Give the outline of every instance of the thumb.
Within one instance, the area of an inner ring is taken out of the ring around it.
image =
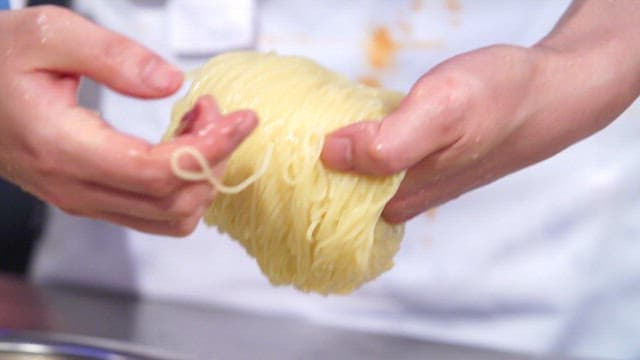
[[[39,70],[46,70],[75,75],[85,75],[124,94],[144,98],[150,98],[166,96],[176,91],[182,85],[183,73],[166,62],[161,57],[133,41],[121,35],[105,29],[66,9],[45,6],[31,10],[39,13],[35,18],[37,23],[36,30],[40,38],[35,50],[38,56],[33,57],[32,67]]]
[[[425,75],[413,88],[397,109],[381,121],[365,121],[349,125],[330,134],[326,138],[321,158],[326,166],[341,171],[350,171],[370,175],[390,175],[404,170],[412,166],[427,156],[455,143],[461,133],[461,125],[462,107],[455,97],[451,87],[446,84],[437,84],[434,80]]]

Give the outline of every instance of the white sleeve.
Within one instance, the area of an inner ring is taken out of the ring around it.
[[[26,1],[28,0],[9,0],[10,9],[18,9],[22,8],[26,6]]]

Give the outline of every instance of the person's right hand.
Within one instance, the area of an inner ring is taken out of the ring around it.
[[[358,122],[337,130],[327,136],[322,153],[324,164],[333,169],[367,175],[390,175],[406,170],[406,175],[396,194],[387,204],[381,216],[391,223],[405,222],[424,211],[535,163],[546,159],[610,124],[640,95],[640,1],[622,1],[576,0],[552,32],[532,47],[501,45],[489,46],[458,55],[431,69],[416,82],[399,107],[381,121]]]
[[[201,152],[219,174],[224,160],[257,125],[255,113],[247,111],[221,116],[211,98],[202,98],[185,118],[189,125],[172,141],[155,145],[114,130],[93,111],[80,107],[77,102],[77,92],[80,76],[87,76],[124,94],[140,98],[156,98],[171,95],[181,86],[183,75],[152,52],[122,36],[104,29],[65,9],[46,6],[21,10],[0,12],[0,87],[3,95],[0,99],[0,175],[29,192],[71,214],[107,220],[146,232],[173,235],[186,235],[193,230],[215,193],[210,185],[203,183],[186,183],[176,178],[170,168],[170,155],[180,146],[193,146]]]

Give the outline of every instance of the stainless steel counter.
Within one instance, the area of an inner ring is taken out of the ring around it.
[[[475,359],[479,360],[526,359],[540,359],[532,356],[497,352],[489,350],[396,337],[321,326],[301,319],[260,315],[211,307],[141,300],[116,294],[80,289],[57,287],[35,287],[18,279],[0,276],[0,325],[5,331],[0,333],[0,360],[10,358],[1,356],[3,340],[30,338],[58,341],[77,341],[98,347],[102,346],[138,354],[138,358],[233,359],[431,359],[446,360]]]

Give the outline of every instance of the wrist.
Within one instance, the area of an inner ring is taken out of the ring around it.
[[[608,33],[586,34],[564,32],[559,35],[555,30],[552,34],[529,49],[529,55],[534,61],[535,75],[523,107],[525,116],[536,120],[527,123],[526,133],[531,134],[544,134],[548,145],[546,157],[554,154],[566,147],[600,130],[617,118],[640,94],[640,55],[635,55],[640,41],[633,45],[631,40],[634,35]]]
[[[591,80],[592,85],[599,82],[601,86],[609,85],[611,91],[621,96],[634,99],[640,95],[640,33],[636,24],[640,24],[640,1],[625,1],[575,0],[551,33],[537,43],[533,48],[545,54],[559,65],[564,61],[568,71],[579,70],[583,72],[582,80]]]
[[[640,21],[640,1],[621,1],[608,2],[597,0],[576,0],[550,34],[534,45],[531,49],[541,59],[535,87],[537,96],[536,105],[543,108],[554,109],[554,113],[548,115],[557,121],[553,125],[557,127],[564,127],[569,138],[576,141],[595,132],[610,123],[640,95],[640,34],[637,30],[637,25]]]
[[[531,49],[539,60],[537,76],[532,89],[529,110],[544,124],[546,129],[555,129],[552,136],[557,136],[556,142],[562,146],[571,144],[589,136],[607,126],[617,118],[640,94],[640,67],[625,59],[621,59],[616,50],[596,48],[570,49],[550,48],[543,46],[536,46]]]

